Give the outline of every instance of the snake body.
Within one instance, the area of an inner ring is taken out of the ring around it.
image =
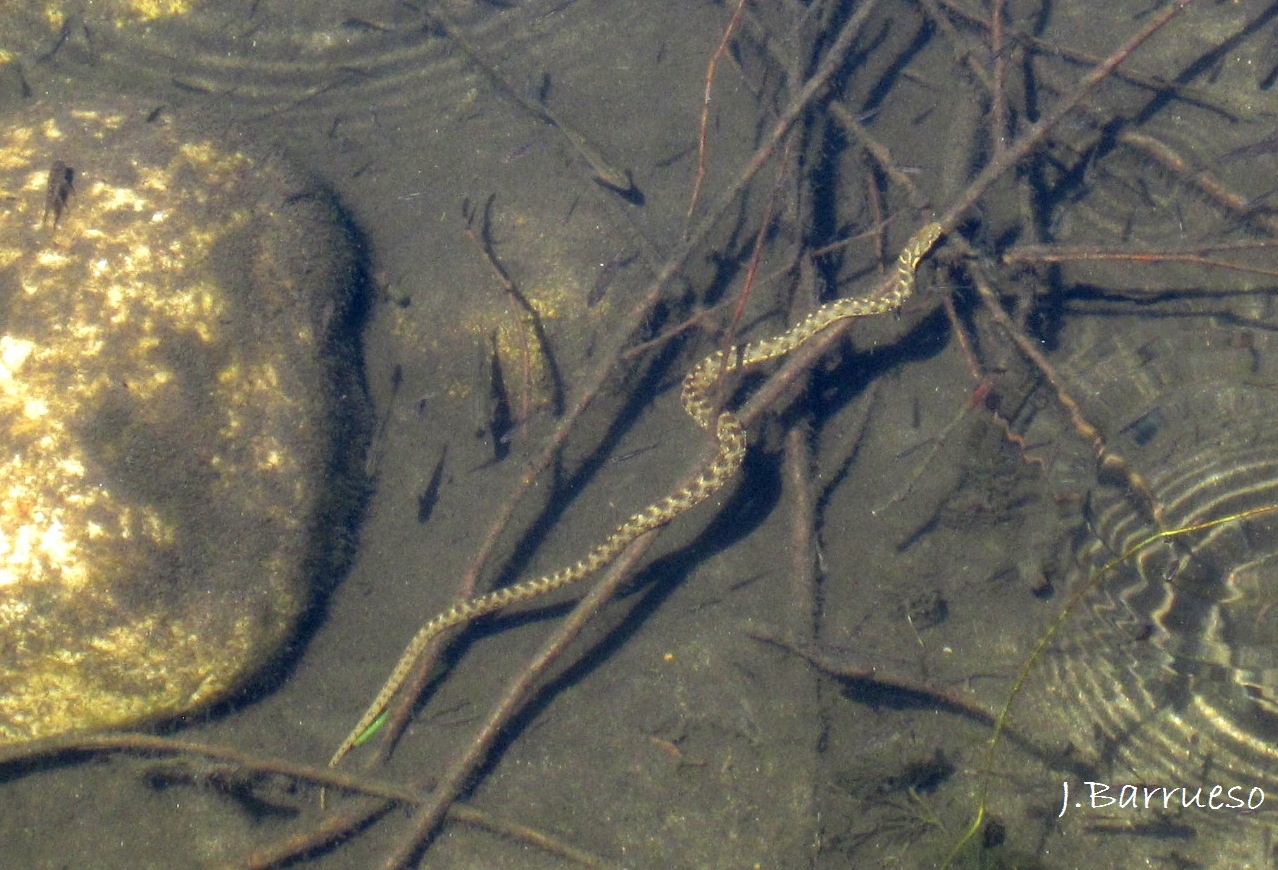
[[[716,451],[689,483],[631,516],[577,562],[558,571],[461,601],[427,621],[411,640],[379,692],[328,763],[334,767],[366,735],[404,683],[424,649],[443,632],[477,618],[544,595],[580,581],[608,566],[634,539],[675,519],[720,491],[739,472],[747,446],[745,430],[733,411],[719,410],[717,387],[723,375],[781,357],[833,324],[846,319],[887,313],[898,308],[913,292],[916,267],[942,234],[941,225],[929,222],[911,237],[898,257],[892,281],[879,293],[866,297],[839,299],[822,306],[782,334],[710,354],[689,370],[682,384],[681,399],[684,409],[700,429],[713,434]]]

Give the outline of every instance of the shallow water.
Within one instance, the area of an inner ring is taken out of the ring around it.
[[[926,263],[920,275],[923,309],[855,328],[852,349],[829,354],[800,409],[755,427],[742,483],[664,531],[649,564],[577,644],[477,777],[465,800],[497,817],[545,831],[622,866],[934,866],[973,815],[990,726],[900,682],[997,710],[1029,652],[1077,584],[1097,475],[1092,451],[1037,372],[978,307],[968,279]],[[177,729],[177,736],[321,765],[356,719],[418,624],[447,606],[495,511],[612,347],[627,314],[681,238],[694,172],[704,73],[730,13],[719,6],[660,3],[440,4],[466,42],[450,39],[408,5],[359,3],[317,14],[305,3],[207,4],[181,18],[114,30],[78,11],[64,32],[18,16],[8,26],[22,65],[3,68],[0,106],[128,88],[166,112],[219,111],[287,151],[335,191],[366,242],[369,278],[364,356],[377,422],[367,461],[372,494],[355,539],[354,561],[267,690]],[[1170,250],[1257,238],[1263,230],[1210,204],[1210,193],[1096,132],[1096,120],[1073,115],[1028,174],[988,195],[965,229],[1005,298],[1023,291],[1028,330],[1115,450],[1140,459],[1122,439],[1172,383],[1131,393],[1138,360],[1182,372],[1226,390],[1267,389],[1271,275],[1186,263],[1001,264],[997,257],[1038,232],[1059,245]],[[319,821],[316,793],[274,777],[249,781],[220,766],[119,757],[13,772],[0,790],[4,851],[25,866],[167,866],[226,863]],[[1084,697],[1046,666],[1033,670],[993,766],[989,832],[981,859],[991,866],[1082,866],[1132,854],[1238,866],[1270,862],[1265,818],[1078,808],[1059,820],[1063,780],[1142,781],[1102,753]],[[565,446],[559,476],[543,475],[502,541],[496,570],[505,583],[571,563],[626,516],[669,491],[708,449],[677,403],[677,382],[714,339],[694,330],[680,343],[621,365]],[[1125,128],[1170,142],[1248,197],[1266,193],[1274,157],[1253,150],[1216,166],[1211,158],[1264,139],[1270,48],[1244,8],[1196,8],[1134,57],[1141,73],[1173,78],[1199,58],[1181,103],[1109,81],[1090,104],[1101,117],[1149,115]],[[943,38],[920,27],[914,10],[888,7],[873,17],[844,82],[845,106],[882,141],[934,210],[945,206],[996,147],[986,116]],[[755,338],[780,331],[790,303],[811,290],[784,270],[796,238],[809,250],[867,230],[882,207],[896,215],[880,258],[870,238],[797,271],[829,296],[863,292],[918,223],[899,182],[876,177],[846,137],[809,122],[797,206],[783,195],[740,333]],[[386,779],[438,774],[566,610],[563,597],[474,630],[395,752]],[[713,94],[703,210],[732,182],[791,97],[758,29],[782,62],[813,35],[770,8],[743,25],[747,38],[721,62]],[[668,287],[643,339],[736,292],[776,176],[770,164]],[[560,867],[566,859],[455,821],[429,847],[429,867]],[[819,576],[815,593],[797,580],[792,494],[780,456],[786,431],[810,426]],[[1141,26],[1143,7],[1100,15],[1058,6],[1039,38],[1100,57]],[[1021,128],[1087,67],[1046,51],[1036,57],[1036,92],[1008,91]],[[877,668],[884,683],[838,681],[751,635],[807,631],[830,663]],[[401,810],[311,860],[318,866],[367,866],[402,835]],[[467,227],[481,236],[486,205],[492,254],[538,312],[552,367]],[[952,290],[984,370],[978,383],[936,300]],[[601,158],[629,170],[643,203],[596,183]],[[540,99],[592,144],[587,151],[525,106]],[[1189,757],[1167,787],[1214,781]],[[472,49],[510,86],[511,97],[466,54]],[[1192,420],[1201,443],[1228,420]],[[1066,620],[1063,636],[1086,646],[1084,624]],[[1032,26],[1031,10],[1014,9],[1016,27]],[[1264,268],[1263,249],[1242,260]]]

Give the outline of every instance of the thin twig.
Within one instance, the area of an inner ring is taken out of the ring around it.
[[[807,425],[793,425],[786,434],[784,449],[785,476],[790,505],[791,557],[790,583],[792,592],[790,621],[792,628],[792,636],[806,642],[815,637],[818,614],[817,586],[820,581],[816,533],[816,501],[813,490],[810,430]]]
[[[448,809],[448,820],[452,822],[463,822],[499,834],[517,842],[530,844],[549,854],[563,858],[582,866],[596,868],[612,867],[616,864],[531,827],[497,818],[474,807],[455,803]]]
[[[529,331],[540,340],[544,335],[544,330],[539,328],[539,318],[535,309],[513,281],[493,250],[491,235],[491,209],[496,196],[490,196],[485,203],[478,231],[474,226],[476,214],[467,203],[463,208],[465,222],[464,233],[484,259],[507,297],[515,320],[515,329],[519,337],[522,370],[519,413],[516,420],[517,427],[527,424],[530,418],[533,386],[532,353],[529,342]],[[550,359],[550,349],[547,343],[540,348],[546,359]]]
[[[1257,210],[1252,200],[1234,191],[1207,169],[1195,167],[1172,147],[1146,134],[1125,129],[1118,137],[1120,142],[1141,152],[1189,183],[1215,205],[1229,213],[1255,225],[1272,235],[1278,235],[1278,215]]]
[[[1151,265],[1151,264],[1178,263],[1201,266],[1213,269],[1259,275],[1278,279],[1278,269],[1248,265],[1192,252],[1180,252],[1169,250],[1113,250],[1045,245],[1041,246],[1020,246],[1005,251],[1001,258],[1005,264],[1030,262],[1039,263],[1092,262],[1120,262]],[[1113,288],[1107,291],[1117,295],[1138,296],[1160,295],[1173,292],[1166,288]],[[1209,288],[1195,288],[1194,293],[1205,295],[1234,295],[1246,291],[1235,288],[1216,290]]]
[[[153,735],[133,733],[98,733],[65,735],[26,743],[0,745],[0,766],[28,763],[69,754],[91,752],[123,752],[197,756],[231,763],[245,770],[274,774],[313,784],[405,803],[421,802],[423,790],[339,772],[329,767],[319,767],[277,758],[261,758],[234,748],[200,743]]]
[[[1006,60],[1003,29],[1004,0],[996,0],[991,4],[990,21],[990,48],[992,60],[992,104],[991,109],[994,150],[996,154],[1004,150],[1009,130],[1006,94]]]
[[[957,29],[935,0],[921,0],[920,5],[929,20],[945,38],[953,53],[956,63],[966,68],[973,78],[983,86],[987,94],[992,96],[994,87],[989,70],[978,61],[976,55],[984,46],[979,46]]]
[[[776,200],[787,174],[788,158],[790,151],[788,139],[779,164],[776,180],[770,189],[764,206],[759,229],[755,236],[754,244],[732,315],[720,343],[725,359],[737,342],[738,328],[755,284],[759,265],[765,241],[772,223]],[[717,392],[721,398],[724,396],[723,381],[727,368],[720,370]]]
[[[971,278],[987,311],[1022,353],[1035,365],[1051,387],[1058,401],[1066,411],[1076,432],[1090,443],[1100,468],[1122,477],[1145,511],[1160,530],[1164,528],[1164,510],[1144,477],[1120,455],[1110,449],[1099,429],[1086,418],[1079,403],[1066,388],[1063,380],[1036,344],[1020,331],[1000,303],[992,287],[979,270],[971,270]]]
[[[736,8],[724,30],[717,48],[709,61],[705,77],[702,109],[698,128],[697,163],[692,192],[685,220],[686,227],[691,227],[692,217],[695,211],[705,174],[705,169],[707,146],[707,133],[711,104],[712,90],[718,64],[728,45],[740,19],[745,0],[739,0]]]
[[[508,722],[517,715],[534,693],[542,677],[604,604],[612,598],[656,540],[655,535],[646,535],[633,542],[597,584],[583,597],[521,674],[513,681],[465,749],[447,768],[428,802],[413,815],[409,832],[394,849],[383,865],[389,868],[412,866],[415,857],[434,834],[451,804],[486,758]]]
[[[1029,455],[1029,446],[1023,436],[1014,430],[1010,420],[999,410],[985,401],[998,379],[996,375],[983,373],[965,328],[956,310],[951,293],[943,295],[943,304],[954,335],[964,358],[968,372],[975,384],[973,391],[960,414],[938,434],[934,440],[937,444],[946,439],[959,420],[973,408],[981,406],[994,421],[1007,441],[1016,447],[1023,462],[1027,465],[1035,465],[1046,469],[1046,463],[1042,458]],[[920,474],[926,463],[919,465]],[[910,483],[911,487],[915,481],[913,476]]]
[[[888,673],[867,658],[859,661],[852,657],[839,660],[830,655],[824,647],[794,642],[763,631],[750,630],[746,633],[754,639],[785,650],[805,660],[825,674],[839,679],[869,683],[929,699],[935,707],[957,713],[982,725],[992,725],[997,715],[974,700],[945,691],[931,688],[904,677]]]
[[[927,198],[919,189],[912,178],[897,165],[888,147],[881,142],[862,124],[858,122],[850,110],[840,103],[834,102],[829,106],[831,116],[837,121],[844,131],[862,147],[888,177],[905,191],[912,207],[920,209],[926,204]]]
[[[362,798],[344,804],[341,810],[327,815],[317,824],[296,834],[255,850],[248,856],[244,864],[250,870],[264,870],[278,866],[330,846],[348,836],[354,831],[367,826],[393,807],[393,803],[385,800],[372,798]]]

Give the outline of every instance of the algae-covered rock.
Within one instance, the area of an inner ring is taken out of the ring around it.
[[[350,345],[340,334],[356,272],[349,239],[331,202],[278,154],[260,149],[226,126],[185,124],[154,107],[117,100],[84,105],[44,103],[0,121],[0,741],[24,740],[78,729],[122,726],[190,711],[239,687],[282,649],[310,601],[317,572],[330,564],[351,460],[352,422],[362,410]]]

